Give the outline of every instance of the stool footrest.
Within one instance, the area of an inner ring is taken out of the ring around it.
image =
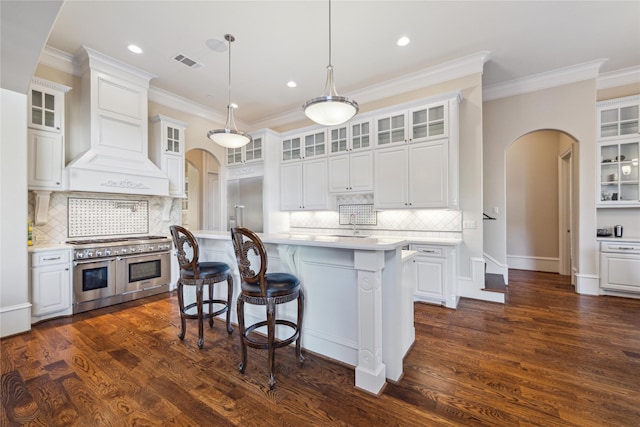
[[[267,321],[260,321],[246,328],[242,336],[243,341],[252,348],[267,349],[270,345],[266,339],[262,340],[253,339],[249,337],[249,334],[258,328],[267,326]],[[297,340],[300,334],[296,324],[290,321],[282,319],[276,319],[276,325],[286,326],[293,329],[293,334],[289,337],[283,340],[276,338],[274,345],[277,348],[287,346]]]

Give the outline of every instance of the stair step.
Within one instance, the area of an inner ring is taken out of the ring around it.
[[[503,293],[507,293],[507,286],[504,281],[504,277],[501,274],[485,273],[485,286],[483,290],[487,291]]]

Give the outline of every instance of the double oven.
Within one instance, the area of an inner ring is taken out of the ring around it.
[[[172,246],[171,240],[163,236],[134,237],[68,241],[74,248],[73,289],[73,312],[78,313],[168,291],[170,286],[171,274],[171,258],[170,253]]]

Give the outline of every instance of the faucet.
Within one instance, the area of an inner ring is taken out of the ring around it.
[[[352,225],[352,234],[354,235],[358,234],[357,226],[356,221],[356,217],[354,213],[350,214],[349,224]]]

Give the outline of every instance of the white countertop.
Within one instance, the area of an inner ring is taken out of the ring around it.
[[[617,242],[636,243],[640,243],[640,237],[636,236],[633,236],[617,238],[612,236],[608,236],[610,237],[597,237],[597,241],[602,242],[604,241],[609,242]]]
[[[28,252],[30,253],[34,252],[45,251],[65,249],[70,249],[74,248],[70,245],[65,243],[39,243],[32,246],[28,246]]]
[[[442,238],[424,238],[393,236],[377,236],[373,235],[365,237],[359,237],[332,235],[289,233],[263,234],[259,233],[258,234],[264,243],[283,244],[290,244],[306,246],[327,247],[350,249],[369,250],[393,250],[411,243],[457,245],[461,243],[462,239]],[[219,240],[230,240],[230,232],[226,231],[219,231],[197,230],[192,232],[195,237]]]

